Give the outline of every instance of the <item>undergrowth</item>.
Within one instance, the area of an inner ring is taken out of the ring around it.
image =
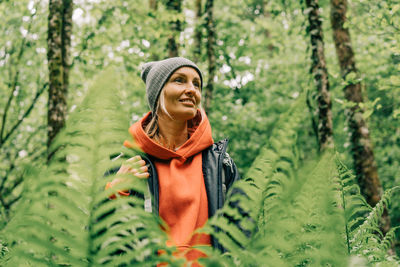
[[[127,138],[128,116],[119,110],[120,100],[116,94],[119,85],[116,72],[108,71],[99,76],[79,108],[71,114],[66,127],[51,147],[57,152],[47,168],[37,169],[26,166],[24,197],[18,204],[17,213],[0,234],[0,265],[11,266],[153,266],[163,262],[173,266],[182,266],[183,260],[171,256],[176,248],[166,246],[167,236],[161,229],[162,221],[153,214],[145,212],[143,196],[147,193],[146,181],[126,176],[126,182],[108,190],[104,190],[105,184],[116,176],[104,176],[105,171],[120,166],[122,159],[111,161],[108,157],[121,151],[121,143]],[[301,147],[297,147],[297,132],[303,121],[304,99],[300,98],[288,112],[282,115],[270,138],[241,181],[237,182],[228,194],[226,203],[201,231],[213,235],[225,249],[224,252],[207,247],[199,247],[209,256],[199,261],[206,266],[398,266],[400,262],[397,257],[388,255],[397,228],[391,229],[384,237],[379,229],[379,221],[385,206],[389,205],[391,196],[398,188],[387,191],[377,206],[372,209],[364,200],[351,172],[339,160],[340,156],[327,153],[302,163],[299,158]],[[128,185],[137,193],[131,197],[118,197],[111,201],[107,198]],[[137,152],[124,151],[132,156]]]

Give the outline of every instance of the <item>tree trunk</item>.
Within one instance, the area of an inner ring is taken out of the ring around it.
[[[154,16],[157,17],[158,1],[156,0],[149,0],[149,7],[152,12],[154,12]],[[158,61],[159,59],[159,55],[158,55],[153,51],[152,53],[151,51],[150,60],[153,61]],[[157,43],[157,41],[156,39],[152,39],[151,42],[153,43]]]
[[[205,20],[207,35],[207,48],[208,70],[208,77],[207,84],[205,88],[205,101],[204,108],[207,114],[208,114],[210,110],[213,92],[214,86],[214,81],[216,69],[215,49],[214,51],[216,37],[215,30],[215,24],[213,18],[213,0],[207,0],[205,6],[206,17]]]
[[[202,18],[202,0],[196,0],[195,4],[196,12],[196,23],[194,41],[194,56],[193,60],[197,63],[199,60],[201,56],[201,51],[202,45],[201,47],[202,39],[202,25],[203,27]]]
[[[177,43],[176,38],[180,38],[179,37],[181,30],[181,23],[179,19],[178,20],[170,22],[171,28],[171,33],[168,39],[167,49],[168,51],[168,56],[171,57],[177,57],[179,54],[179,40]],[[167,9],[173,11],[178,14],[181,13],[182,9],[182,0],[168,0],[167,3]]]
[[[320,151],[324,151],[327,148],[333,148],[333,128],[332,124],[331,101],[329,87],[328,72],[326,66],[322,26],[319,8],[318,0],[306,0],[306,4],[308,12],[309,30],[312,54],[311,58],[312,62],[311,72],[314,78],[315,84],[317,88],[317,101],[318,105],[317,112],[318,115],[317,132],[319,147]]]
[[[157,10],[158,6],[157,0],[150,0],[149,3],[149,5],[150,9],[155,10]]]
[[[367,201],[371,206],[375,206],[382,196],[382,187],[378,176],[376,163],[374,158],[373,149],[369,134],[369,130],[363,115],[363,110],[359,104],[363,102],[361,82],[352,80],[348,82],[344,89],[345,98],[349,101],[357,104],[348,110],[349,128],[351,135],[351,139],[352,153],[357,180],[361,190]],[[349,80],[349,77],[359,77],[358,69],[356,67],[354,53],[351,45],[350,34],[348,29],[343,26],[346,20],[347,0],[331,0],[331,22],[336,51],[340,66],[342,78]],[[382,229],[385,234],[390,229],[390,219],[386,210],[383,219],[383,225]]]
[[[69,83],[69,79],[70,63],[71,65],[70,58],[71,45],[72,25],[73,4],[73,0],[63,0],[64,4],[63,16],[62,39],[62,57],[63,71],[64,69],[63,76],[63,90],[67,95]]]
[[[48,148],[48,160],[50,160],[54,152],[49,149],[52,142],[65,123],[67,111],[67,94],[68,90],[69,62],[69,58],[71,42],[72,18],[73,4],[73,0],[49,0],[49,6],[48,29],[48,51],[47,55],[48,59],[49,75],[49,87],[48,110],[48,140],[47,144]]]

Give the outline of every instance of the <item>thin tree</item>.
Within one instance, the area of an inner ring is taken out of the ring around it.
[[[150,9],[155,10],[157,10],[158,6],[158,4],[157,0],[150,0],[149,3],[149,5]]]
[[[169,37],[168,38],[167,48],[169,57],[177,57],[179,54],[179,41],[175,40],[178,36],[178,39],[181,31],[181,23],[179,19],[170,22],[171,28],[171,33]],[[166,4],[168,10],[170,10],[178,14],[180,14],[182,10],[182,0],[168,0]]]
[[[49,86],[48,109],[48,140],[47,144],[48,148],[48,160],[50,160],[54,151],[50,151],[50,146],[55,137],[64,125],[67,113],[67,98],[69,79],[69,70],[70,66],[69,62],[69,58],[71,42],[72,20],[73,1],[71,0],[50,0],[49,3],[48,30],[48,53],[47,51],[49,74]]]
[[[158,2],[157,0],[149,0],[149,7],[151,12],[154,13],[154,17],[156,18],[157,16]],[[158,55],[153,51],[152,53],[151,51],[150,59],[151,61],[155,61],[159,60],[159,55]],[[155,43],[158,40],[154,40]]]
[[[195,2],[196,22],[195,32],[194,39],[194,59],[193,57],[194,62],[198,62],[201,56],[202,46],[202,25],[203,27],[202,18],[202,0],[196,0]]]
[[[216,35],[215,30],[215,23],[213,17],[213,6],[214,0],[207,0],[205,6],[205,15],[206,13],[205,21],[207,36],[207,43],[206,47],[207,49],[208,71],[208,77],[207,84],[205,88],[205,103],[204,108],[207,114],[210,110],[214,87],[214,81],[216,69],[215,46]]]
[[[363,116],[364,110],[360,105],[363,101],[362,89],[361,82],[354,78],[359,78],[359,72],[356,66],[354,52],[352,48],[349,30],[345,28],[347,5],[347,0],[331,0],[331,13],[330,15],[336,52],[340,66],[342,79],[347,80],[347,84],[344,88],[344,94],[346,99],[356,105],[348,109],[348,114],[349,128],[351,136],[351,149],[357,180],[361,190],[367,201],[371,206],[375,206],[381,198],[382,194],[382,187],[378,175],[376,162],[374,158],[373,147],[372,143],[370,139],[369,130],[366,122]],[[386,211],[382,228],[383,232],[387,232],[390,227],[390,220]]]
[[[320,14],[318,0],[306,0],[307,12],[309,24],[308,32],[310,36],[312,54],[311,57],[312,63],[311,70],[317,90],[317,95],[316,97],[318,106],[317,111],[318,120],[316,124],[316,133],[318,137],[319,150],[323,151],[327,148],[333,148],[333,134],[332,117],[331,106],[332,106],[329,88],[330,87],[329,83],[328,74],[325,57],[322,24],[322,20]]]

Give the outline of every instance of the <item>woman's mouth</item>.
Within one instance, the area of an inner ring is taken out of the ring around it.
[[[186,99],[181,99],[178,101],[184,104],[187,104],[191,106],[195,106],[194,100],[189,98],[184,98]]]

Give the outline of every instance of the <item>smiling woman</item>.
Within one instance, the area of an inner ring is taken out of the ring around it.
[[[151,111],[140,120],[132,125],[129,130],[134,141],[125,141],[124,145],[133,148],[140,148],[144,154],[130,159],[119,169],[118,173],[129,173],[139,178],[148,178],[149,189],[152,197],[150,210],[162,218],[168,227],[167,232],[170,244],[177,247],[176,256],[184,258],[198,267],[197,258],[207,256],[192,246],[199,245],[211,246],[224,250],[209,234],[193,233],[199,228],[205,225],[209,217],[215,214],[216,210],[222,207],[225,199],[226,192],[239,177],[235,164],[226,152],[227,140],[223,140],[215,143],[212,138],[211,127],[204,111],[201,107],[202,74],[198,67],[190,60],[178,57],[163,60],[144,64],[141,76],[146,85],[147,100]],[[109,184],[110,188],[121,181],[117,178]],[[128,190],[120,194],[129,195]]]
[[[200,108],[201,99],[202,77],[201,72],[195,64],[189,60],[184,58],[170,58],[162,61],[146,63],[143,67],[142,78],[146,85],[149,106],[152,110],[152,115],[150,121],[145,127],[145,131],[148,136],[160,144],[170,149],[175,150],[189,139],[188,133],[187,122],[196,117],[197,113],[205,113]],[[201,120],[206,115],[204,114],[199,116]]]
[[[171,119],[173,119],[186,122],[187,120],[192,118],[196,115],[198,107],[201,101],[201,83],[199,74],[193,69],[189,67],[182,67],[174,72],[169,80],[165,85],[163,90],[162,99],[165,110]]]
[[[192,119],[196,116],[201,100],[201,83],[199,74],[192,68],[188,67],[182,67],[175,71],[165,85],[160,95],[158,118],[159,135],[154,137],[160,141],[168,148],[175,149],[183,144],[189,137],[185,131],[187,131],[187,121]],[[173,135],[168,137],[171,129],[173,131]],[[168,143],[168,140],[172,140],[176,140]],[[182,133],[177,136],[176,133]]]

